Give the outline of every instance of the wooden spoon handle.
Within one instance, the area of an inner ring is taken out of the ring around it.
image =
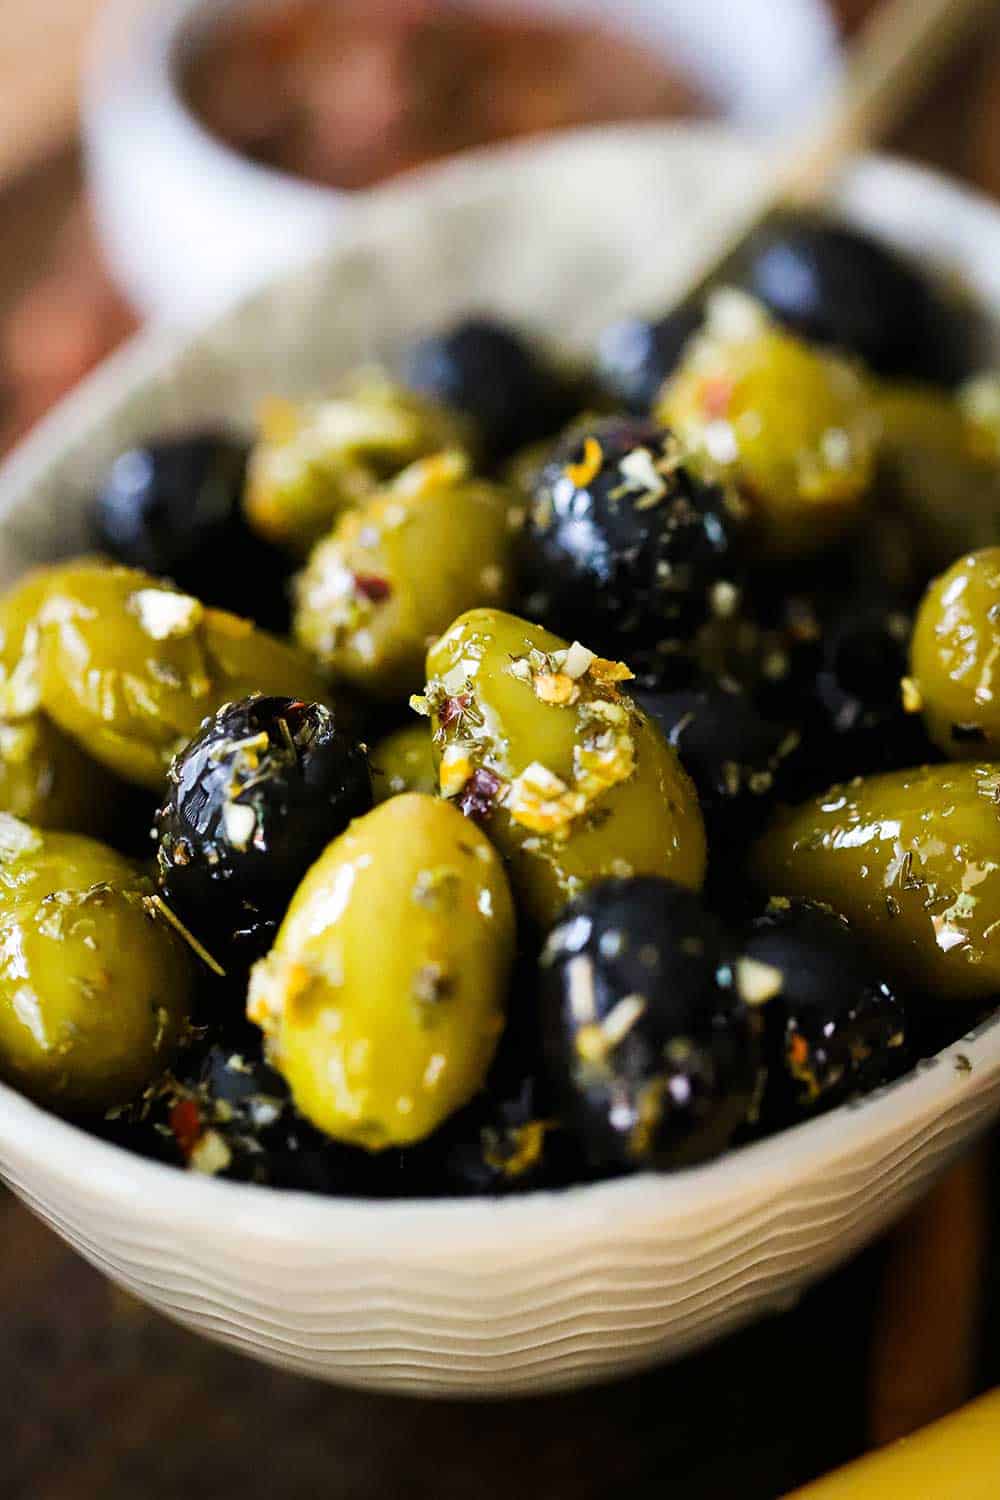
[[[996,0],[884,0],[862,30],[849,55],[843,72],[833,83],[819,84],[819,98],[789,145],[781,143],[759,181],[751,184],[738,201],[712,205],[689,256],[668,267],[651,258],[630,281],[617,288],[611,301],[604,303],[594,334],[616,318],[635,315],[662,318],[681,303],[699,298],[756,229],[771,217],[791,207],[816,207],[828,197],[833,181],[854,154],[877,143],[930,84],[936,72],[970,32],[976,20],[995,10]]]

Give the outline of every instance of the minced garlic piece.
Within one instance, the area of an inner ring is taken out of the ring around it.
[[[564,830],[586,808],[587,798],[583,793],[570,789],[564,781],[538,761],[531,763],[511,784],[504,802],[512,820],[534,832],[541,833],[554,833]]]
[[[451,744],[446,747],[442,755],[439,774],[439,784],[442,795],[449,798],[459,794],[473,772],[473,766],[467,746],[460,744]]]
[[[248,987],[246,1011],[247,1018],[272,1037],[276,1032],[286,1008],[309,989],[313,977],[308,967],[273,951],[253,966]]]
[[[190,635],[202,621],[204,613],[201,602],[190,596],[161,589],[150,588],[135,591],[130,597],[128,606],[137,616],[144,632],[153,639],[159,641]]]
[[[193,1147],[188,1158],[189,1167],[206,1175],[215,1175],[228,1167],[232,1159],[231,1153],[223,1137],[217,1131],[209,1129],[203,1133]]]
[[[252,806],[232,801],[224,803],[223,812],[223,823],[228,841],[238,850],[246,850],[254,834],[256,826],[256,815]]]
[[[633,737],[627,733],[602,734],[594,744],[589,746],[579,745],[574,746],[574,778],[576,787],[589,802],[611,787],[629,779],[635,768],[635,747]]]
[[[567,676],[575,680],[585,676],[596,659],[596,655],[578,641],[574,640],[566,652],[561,670]]]
[[[736,967],[737,988],[741,997],[748,1006],[761,1006],[781,993],[784,983],[784,977],[782,971],[776,967],[755,959],[745,957],[738,960]]]

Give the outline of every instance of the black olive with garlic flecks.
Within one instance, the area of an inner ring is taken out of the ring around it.
[[[285,1080],[263,1060],[258,1049],[215,1044],[166,1082],[151,1109],[152,1120],[187,1169],[204,1174],[286,1188],[324,1193],[380,1195],[388,1167],[362,1150],[331,1141],[297,1113]]]
[[[685,640],[714,609],[730,611],[737,602],[738,546],[741,520],[738,500],[724,488],[698,480],[683,463],[680,447],[667,429],[636,418],[609,417],[577,425],[562,438],[539,471],[530,500],[521,546],[521,578],[526,614],[564,635],[576,636],[617,652],[667,639]]]
[[[246,965],[266,950],[298,883],[329,842],[373,805],[366,749],[337,726],[334,714],[322,705],[289,698],[252,696],[218,709],[175,760],[169,774],[167,797],[157,816],[157,880],[167,905],[222,964]]]
[[[904,1005],[879,975],[876,965],[847,922],[827,908],[778,900],[751,926],[737,964],[738,981],[748,1001],[763,1014],[767,1076],[761,1114],[767,1128],[780,1128],[880,1085],[899,1072],[904,1061],[907,1027]]]
[[[760,828],[774,802],[780,798],[787,773],[800,744],[800,733],[793,723],[766,717],[749,692],[728,678],[712,679],[672,692],[637,692],[632,696],[663,731],[696,786],[709,831],[710,848],[715,835],[731,847],[734,839],[747,837]]]
[[[602,880],[567,906],[551,930],[540,960],[540,989],[546,1060],[568,1122],[580,1133],[590,1164],[596,1167],[670,1169],[712,1157],[725,1149],[750,1111],[757,1084],[757,1021],[738,993],[735,969],[723,930],[694,893],[657,877]]]

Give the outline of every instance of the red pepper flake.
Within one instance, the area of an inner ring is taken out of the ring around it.
[[[354,573],[354,583],[356,591],[372,602],[382,602],[390,596],[392,591],[389,582],[385,579],[374,575],[359,573]]]
[[[801,1067],[807,1063],[810,1053],[809,1043],[799,1034],[795,1034],[790,1038],[788,1052],[790,1060],[793,1065]]]
[[[438,716],[439,727],[445,729],[459,721],[471,702],[471,694],[460,694],[446,698],[441,705]]]
[[[170,1109],[168,1119],[169,1127],[183,1155],[188,1159],[202,1135],[202,1126],[200,1114],[197,1104],[193,1099],[187,1098],[176,1101]]]
[[[457,806],[464,815],[477,822],[485,821],[491,815],[495,801],[501,789],[502,783],[499,777],[485,767],[480,767],[469,777],[457,799]]]
[[[732,381],[725,377],[720,376],[707,378],[702,381],[699,396],[701,408],[706,416],[713,419],[719,419],[726,416],[732,399],[734,390]]]

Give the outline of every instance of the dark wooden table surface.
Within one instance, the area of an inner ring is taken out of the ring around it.
[[[171,1326],[109,1286],[9,1196],[0,1193],[0,1492],[1,1500],[271,1500],[322,1495],[330,1500],[512,1500],[647,1500],[768,1500],[862,1451],[867,1445],[1000,1380],[1000,1323],[988,1268],[1000,1268],[1000,1236],[984,1242],[976,1221],[982,1186],[997,1162],[984,1155],[959,1172],[922,1214],[807,1295],[796,1308],[672,1367],[598,1389],[530,1402],[429,1404],[328,1388],[256,1365]],[[1000,4],[997,22],[954,67],[901,133],[898,147],[1000,195]],[[0,315],[46,243],[76,176],[71,155],[6,194],[0,250]],[[71,304],[82,240],[63,240],[58,297],[36,305],[0,343],[0,375],[25,366],[36,382],[14,425],[30,420],[53,384],[44,337],[62,326],[49,309]],[[987,1272],[984,1289],[941,1318],[942,1287],[961,1303],[965,1261],[978,1244]],[[872,0],[839,0],[847,24],[869,8]],[[91,325],[108,319],[96,294],[91,293]],[[950,1245],[951,1267],[942,1264],[940,1244]],[[88,358],[85,329],[78,358]]]

